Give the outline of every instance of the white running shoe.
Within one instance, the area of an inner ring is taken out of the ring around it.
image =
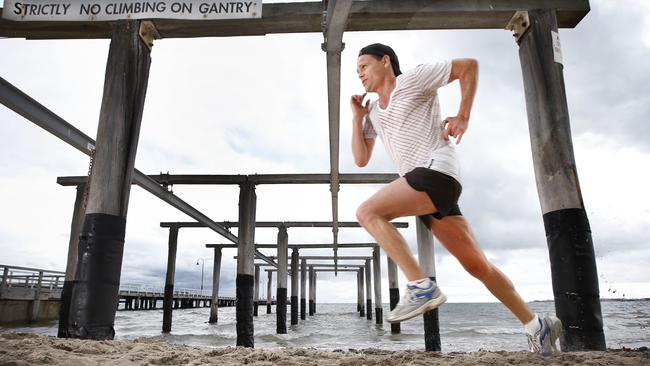
[[[534,335],[527,334],[529,347],[531,352],[539,353],[543,355],[551,355],[559,352],[555,342],[560,338],[562,331],[562,323],[558,318],[552,315],[549,315],[542,318],[539,318],[540,328]]]
[[[423,281],[417,285],[407,284],[404,294],[394,309],[388,313],[387,322],[392,323],[399,322],[413,318],[426,312],[437,308],[447,300],[446,294],[442,293],[433,280]]]

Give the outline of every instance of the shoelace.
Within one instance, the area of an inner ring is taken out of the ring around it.
[[[531,352],[539,352],[540,350],[540,345],[536,341],[533,335],[527,334],[528,340],[529,350],[530,348]]]
[[[398,307],[399,305],[403,306],[408,303],[413,302],[416,300],[415,292],[411,290],[407,287],[405,292],[398,303]]]

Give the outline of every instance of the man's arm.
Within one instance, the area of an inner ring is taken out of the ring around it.
[[[474,59],[453,59],[452,63],[449,81],[459,80],[461,92],[461,100],[459,110],[457,115],[453,117],[447,117],[445,120],[443,136],[447,141],[450,135],[456,138],[456,144],[460,143],[462,137],[467,129],[473,102],[476,93],[478,78],[478,62]]]
[[[366,166],[370,159],[374,145],[374,139],[364,137],[363,130],[363,118],[368,112],[368,102],[366,102],[365,106],[362,104],[365,94],[361,95],[352,95],[350,102],[353,116],[352,120],[352,150],[356,166],[362,167]]]

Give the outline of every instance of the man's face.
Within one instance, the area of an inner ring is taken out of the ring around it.
[[[385,62],[384,58],[389,58],[385,55],[381,60],[372,55],[362,55],[358,57],[357,66],[357,70],[358,76],[364,87],[367,92],[375,92],[379,82],[385,75],[386,71]]]

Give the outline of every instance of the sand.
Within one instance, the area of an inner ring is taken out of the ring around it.
[[[236,347],[222,347],[216,348],[176,345],[158,341],[139,339],[132,341],[99,341],[64,339],[32,333],[0,333],[0,365],[201,365],[212,364],[221,366],[240,365],[312,365],[316,366],[337,365],[353,366],[362,365],[541,365],[650,365],[650,350],[644,347],[637,350],[610,350],[606,352],[572,352],[546,357],[526,352],[481,351],[468,353],[439,353],[420,351],[402,351],[396,352],[377,349],[323,351],[311,348],[255,349]]]

